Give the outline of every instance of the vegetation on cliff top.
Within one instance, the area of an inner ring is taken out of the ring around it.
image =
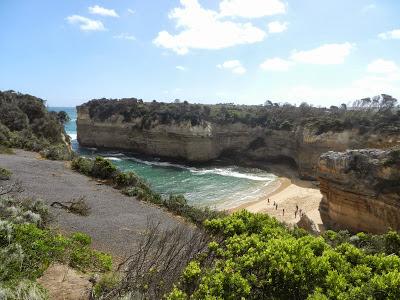
[[[205,121],[213,122],[219,124],[227,124],[239,122],[252,126],[260,126],[271,129],[282,130],[293,130],[297,126],[304,126],[314,130],[317,135],[329,131],[341,131],[345,129],[358,128],[362,134],[369,131],[394,133],[400,131],[400,110],[396,106],[397,100],[390,96],[382,94],[376,97],[357,100],[348,108],[344,103],[340,107],[332,106],[328,108],[314,107],[304,102],[298,107],[288,103],[280,104],[268,101],[263,105],[247,106],[243,105],[223,104],[210,105],[182,103],[162,103],[154,101],[147,103],[134,98],[115,100],[102,99],[92,100],[81,106],[88,108],[90,117],[95,120],[100,121],[120,119],[124,122],[130,122],[136,119],[141,118],[139,126],[146,129],[150,128],[156,124],[167,124],[185,122],[190,122],[192,126],[203,125]]]
[[[368,299],[400,299],[400,257],[398,256],[400,247],[400,236],[393,231],[381,237],[383,245],[373,250],[365,251],[365,246],[370,244],[371,237],[361,234],[349,239],[331,231],[320,237],[314,237],[298,229],[290,230],[269,216],[242,211],[221,219],[207,221],[205,225],[207,229],[216,239],[208,245],[207,254],[191,262],[183,272],[180,282],[169,295],[167,299]],[[211,265],[204,258],[209,256],[216,257]]]
[[[64,130],[63,123],[69,119],[64,112],[57,113],[47,111],[44,100],[38,98],[27,94],[23,94],[12,91],[0,92],[0,146],[5,147],[13,147],[40,152],[45,157],[51,159],[56,159],[67,160],[71,158],[71,152],[68,147],[69,139]]]

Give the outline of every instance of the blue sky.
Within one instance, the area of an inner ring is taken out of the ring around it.
[[[73,106],[95,98],[135,97],[150,100],[171,101],[176,98],[203,103],[232,102],[246,104],[259,104],[268,99],[279,102],[299,103],[305,101],[324,106],[349,102],[357,98],[384,93],[400,98],[400,1],[396,0],[222,0],[178,0],[174,1],[112,0],[89,1],[85,0],[0,0],[0,90],[12,89],[45,98],[50,106]]]

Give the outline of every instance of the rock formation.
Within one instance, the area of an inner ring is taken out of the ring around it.
[[[151,107],[151,103],[145,104],[141,103],[133,108],[119,102],[108,101],[96,100],[78,107],[77,132],[79,142],[82,146],[104,148],[118,149],[151,155],[194,162],[202,162],[211,160],[221,157],[235,157],[236,161],[241,160],[245,163],[274,161],[289,163],[296,166],[302,178],[316,178],[318,157],[329,150],[340,151],[369,147],[384,148],[395,145],[400,143],[399,133],[375,133],[361,134],[359,129],[327,130],[321,133],[314,128],[297,123],[288,129],[281,125],[273,127],[264,125],[266,123],[246,124],[241,121],[219,122],[204,118],[194,123],[189,119],[179,119],[180,111],[175,112],[174,120],[164,123],[158,119],[145,119],[139,114],[141,106]],[[115,103],[112,107],[101,107],[102,103]],[[159,113],[158,118],[165,117],[158,111],[150,113]],[[188,110],[194,105],[187,104]]]
[[[385,232],[390,228],[400,231],[400,148],[389,150],[368,149],[360,150],[349,150],[341,153],[329,152],[322,155],[319,160],[318,171],[321,192],[323,197],[320,207],[321,217],[325,226],[337,229],[348,229],[355,232],[362,231],[377,233]]]
[[[300,219],[296,224],[299,228],[301,228],[314,235],[318,235],[320,232],[315,224],[313,220],[312,220],[305,214],[303,214]]]

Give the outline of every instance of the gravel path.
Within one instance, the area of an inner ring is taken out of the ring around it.
[[[145,230],[148,218],[154,219],[160,222],[163,229],[172,228],[182,223],[179,219],[157,207],[144,203],[123,195],[118,191],[109,186],[102,185],[90,178],[70,170],[66,162],[42,160],[37,153],[16,150],[14,155],[8,155],[0,154],[0,165],[9,169],[13,172],[12,180],[17,179],[21,181],[27,196],[43,199],[46,203],[50,204],[54,201],[65,202],[85,195],[87,204],[92,208],[89,216],[78,216],[56,208],[51,208],[51,212],[55,215],[55,225],[64,231],[69,232],[79,231],[89,234],[92,238],[94,247],[98,249],[120,257],[131,254],[141,234]]]

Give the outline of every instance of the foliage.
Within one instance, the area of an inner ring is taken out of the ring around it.
[[[39,300],[48,299],[47,293],[44,288],[35,282],[28,280],[22,280],[18,281],[13,281],[5,283],[0,283],[0,299],[9,300]]]
[[[88,109],[90,117],[96,121],[110,120],[118,116],[125,122],[129,122],[142,129],[148,129],[158,124],[189,123],[193,126],[206,126],[208,122],[223,124],[242,123],[253,127],[258,126],[271,129],[289,131],[293,130],[298,126],[305,126],[317,134],[321,134],[330,131],[339,132],[345,129],[357,129],[362,133],[369,132],[385,132],[392,133],[400,131],[400,111],[396,106],[397,100],[388,95],[383,94],[376,97],[363,99],[355,101],[349,108],[344,104],[339,107],[333,106],[329,108],[315,107],[303,102],[299,107],[286,103],[275,103],[268,101],[263,105],[255,105],[251,106],[227,104],[206,105],[200,104],[190,104],[186,102],[163,103],[154,101],[145,104],[141,99],[131,98],[117,99],[104,99],[92,100],[82,106]]]
[[[94,177],[102,179],[110,179],[114,177],[117,171],[117,169],[115,165],[114,165],[108,160],[98,156],[98,157],[95,158],[93,166],[91,171],[91,175]]]
[[[55,145],[52,145],[40,151],[40,154],[45,158],[51,160],[71,160],[73,155],[72,151],[67,147],[66,148],[64,144],[59,144]]]
[[[7,297],[4,299],[42,299],[47,298],[42,288],[33,282],[43,273],[51,263],[56,262],[66,263],[73,267],[82,271],[110,271],[112,262],[109,255],[90,249],[91,238],[82,233],[75,233],[69,238],[45,227],[49,218],[48,207],[42,202],[29,199],[22,200],[11,197],[1,196],[0,201],[0,296]]]
[[[128,171],[129,172],[121,172],[116,175],[114,179],[114,182],[118,188],[126,187],[130,186],[134,186],[141,180],[136,174],[136,173]]]
[[[11,178],[12,174],[13,173],[9,170],[5,168],[1,167],[0,168],[0,180],[9,180]]]
[[[162,299],[164,294],[172,289],[175,283],[185,268],[192,259],[203,253],[206,248],[209,241],[209,236],[202,229],[192,228],[182,225],[166,230],[161,229],[160,222],[155,222],[149,219],[146,231],[142,236],[138,243],[137,251],[125,260],[121,265],[121,276],[114,288],[107,288],[95,287],[97,296],[101,299],[120,299],[124,297],[128,299]],[[110,281],[114,284],[116,283],[111,276],[111,280],[106,277],[106,282]],[[196,273],[195,269],[192,273]]]
[[[0,154],[14,154],[14,151],[10,148],[0,144]],[[1,136],[0,139],[1,141]],[[1,123],[0,125],[1,127]]]
[[[72,160],[71,165],[72,169],[84,174],[88,176],[91,176],[92,172],[93,164],[94,166],[94,161],[90,159],[82,157],[77,157]]]
[[[70,160],[71,152],[65,140],[66,134],[62,123],[66,116],[51,113],[47,111],[44,100],[25,94],[17,93],[13,91],[0,92],[0,146],[19,148],[38,152],[43,151],[44,157],[51,159],[64,160]]]
[[[121,282],[122,278],[120,273],[111,271],[106,273],[101,276],[100,280],[96,283],[93,289],[93,293],[96,298],[100,298],[102,294],[103,295],[107,294],[116,289]]]
[[[204,264],[204,259],[200,257],[190,263],[184,271],[180,283],[169,295],[168,299],[308,299],[400,299],[400,258],[396,254],[400,250],[399,233],[391,232],[383,236],[385,253],[390,255],[385,255],[380,249],[365,251],[366,235],[358,237],[364,241],[364,245],[360,248],[348,242],[352,238],[343,233],[328,232],[322,237],[300,234],[285,227],[275,219],[263,214],[252,214],[244,210],[229,216],[204,222],[205,227],[214,237],[215,241],[209,244],[207,256],[215,255],[212,265]],[[184,283],[189,280],[190,286]]]

